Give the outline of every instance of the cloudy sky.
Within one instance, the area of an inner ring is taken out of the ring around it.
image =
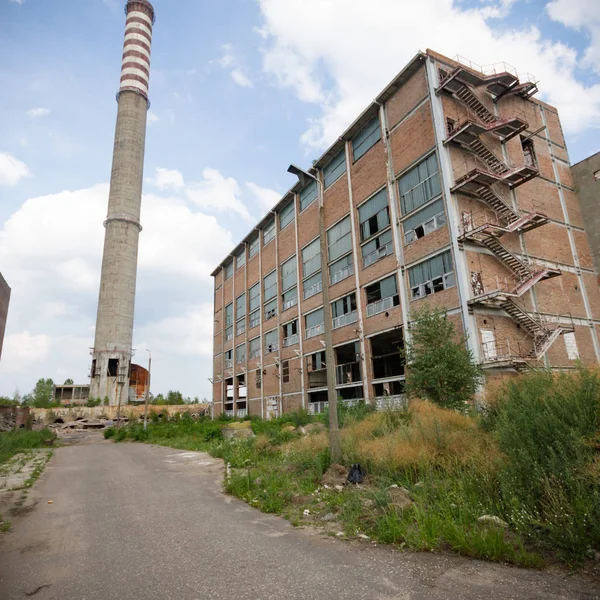
[[[153,392],[177,389],[190,396],[209,397],[212,344],[212,269],[294,182],[286,170],[291,161],[307,167],[419,49],[432,48],[451,57],[459,54],[481,64],[505,61],[540,80],[541,98],[560,108],[572,163],[600,150],[600,15],[596,0],[246,0],[155,0],[157,19],[154,38],[149,117],[134,345],[138,362],[146,364],[148,348],[153,352]],[[13,289],[0,375],[0,395],[29,391],[39,377],[86,382],[93,336],[111,160],[124,23],[123,0],[0,0],[0,269]]]

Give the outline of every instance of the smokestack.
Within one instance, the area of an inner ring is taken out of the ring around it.
[[[126,17],[125,38],[119,91],[117,95],[118,109],[107,217],[105,223],[105,237],[94,347],[91,374],[90,397],[103,399],[108,396],[111,406],[127,402],[131,361],[139,234],[142,229],[140,219],[147,113],[149,106],[148,94],[152,33],[155,17],[154,9],[148,0],[128,0],[125,10]]]

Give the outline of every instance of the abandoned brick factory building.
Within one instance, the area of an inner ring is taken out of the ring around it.
[[[416,55],[404,69],[307,172],[292,168],[299,181],[213,272],[215,288],[213,392],[215,414],[270,416],[301,408],[320,413],[327,400],[323,305],[323,286],[328,286],[337,391],[344,402],[362,399],[373,404],[402,398],[405,369],[400,357],[412,311],[426,304],[445,308],[460,330],[468,335],[468,345],[485,370],[487,381],[541,365],[559,369],[599,362],[600,293],[557,110],[533,97],[538,90],[533,76],[519,76],[506,64],[483,67],[428,51]],[[322,272],[320,241],[326,249],[326,272]],[[325,227],[318,225],[321,202],[324,208]]]

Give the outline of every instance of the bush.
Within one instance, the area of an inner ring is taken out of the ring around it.
[[[454,325],[444,310],[426,308],[413,313],[413,320],[410,326],[410,340],[407,344],[405,355],[410,367],[407,371],[406,380],[406,390],[410,397],[430,400],[445,408],[450,408],[465,411],[468,403],[472,401],[477,390],[483,379],[482,371],[467,346],[467,338],[458,338]]]
[[[116,431],[115,427],[109,427],[104,430],[104,438],[107,439],[114,437]]]
[[[499,447],[507,457],[500,479],[502,493],[507,509],[507,516],[515,527],[534,541],[548,548],[558,548],[564,557],[580,560],[592,550],[600,550],[600,488],[598,443],[600,430],[600,376],[583,369],[574,374],[555,375],[549,372],[540,372],[521,378],[507,387],[505,398],[500,404],[496,430]]]

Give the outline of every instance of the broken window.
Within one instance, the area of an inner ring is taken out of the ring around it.
[[[388,277],[371,285],[366,288],[367,304],[367,316],[369,317],[399,305],[400,301],[397,289],[397,283],[395,274]]]
[[[439,228],[446,224],[446,218],[442,198],[434,202],[408,218],[403,222],[403,226],[405,238],[405,245],[412,243],[416,240],[428,235]]]
[[[373,378],[378,379],[389,378],[404,375],[405,360],[403,354],[404,343],[402,329],[391,331],[375,336],[370,339],[373,371]]]
[[[93,359],[91,369],[91,378],[95,378],[96,376],[96,359]]]
[[[283,342],[284,348],[295,344],[299,342],[298,329],[298,321],[294,320],[282,326],[283,334]]]
[[[455,128],[455,120],[451,119],[452,118],[448,118],[446,119],[447,133],[449,134],[453,133]]]
[[[336,363],[336,385],[343,385],[362,381],[361,368],[360,359],[361,361],[360,348],[360,342],[354,342],[349,344],[335,348]]]
[[[111,377],[117,377],[118,375],[119,360],[112,358],[114,359],[109,359],[108,364],[108,376]]]
[[[530,138],[521,141],[524,158],[524,162],[525,166],[536,168],[537,163],[536,158],[534,144],[533,140]]]
[[[361,253],[363,260],[363,268],[392,253],[392,234],[390,228],[390,222],[387,187],[386,187],[364,203],[358,208],[361,240],[364,243],[361,248]]]
[[[276,329],[266,333],[264,337],[264,353],[269,354],[277,351],[279,348],[278,330]]]
[[[334,329],[357,322],[357,315],[356,294],[353,293],[332,303],[332,328]]]
[[[409,269],[409,277],[412,299],[415,300],[455,286],[455,277],[451,251],[446,251]]]

